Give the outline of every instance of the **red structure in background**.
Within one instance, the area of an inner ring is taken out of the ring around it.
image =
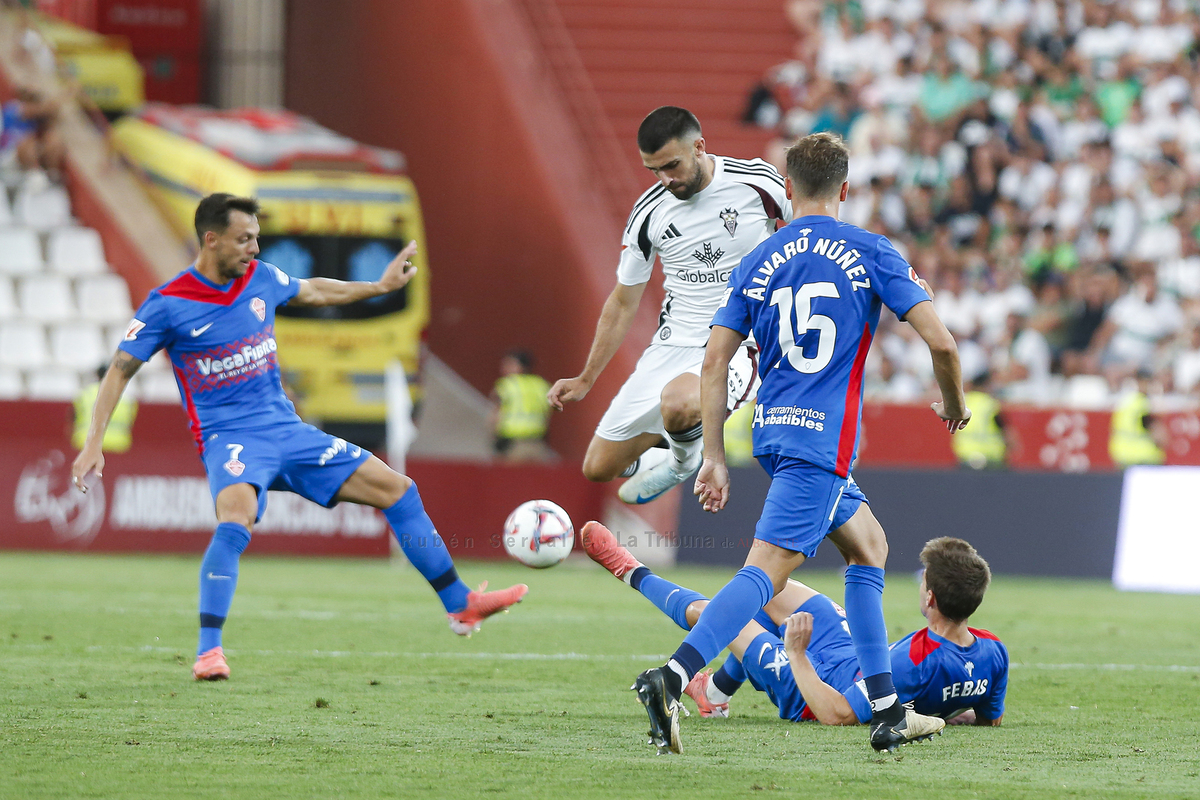
[[[83,495],[70,484],[69,469],[75,454],[69,443],[70,404],[0,401],[0,548],[78,551],[203,552],[216,522],[205,476],[178,406],[144,405],[134,427],[134,446],[128,453],[108,455],[102,483]],[[410,460],[406,469],[420,487],[425,506],[453,555],[477,558],[503,558],[502,525],[510,511],[525,500],[546,498],[564,506],[577,525],[602,516],[607,487],[585,481],[576,462],[550,466],[524,466],[474,462]],[[390,532],[381,514],[371,509],[344,503],[329,511],[288,493],[272,493],[265,518],[254,528],[253,553],[384,557],[390,552]],[[1109,414],[1043,409],[1009,409],[1005,412],[1021,443],[1013,464],[1022,469],[1052,471],[1111,470],[1107,452]],[[869,405],[864,415],[865,440],[860,466],[955,467],[947,436],[926,407]],[[1200,464],[1200,418],[1195,414],[1171,414],[1166,421],[1175,434],[1168,464]]]
[[[37,6],[40,11],[105,35],[123,38],[145,73],[146,100],[182,104],[199,103],[201,94],[204,20],[201,0],[37,0]]]
[[[135,552],[203,552],[216,524],[206,479],[180,407],[169,405],[142,405],[135,424],[132,450],[123,454],[107,454],[103,480],[84,495],[70,484],[70,466],[75,454],[68,441],[72,407],[65,403],[0,402],[0,549]],[[550,498],[564,507],[578,524],[601,515],[605,487],[585,481],[577,465],[551,467],[410,460],[406,469],[420,487],[425,506],[452,554],[477,558],[503,558],[502,527],[509,512],[526,499]],[[329,511],[288,493],[272,493],[266,514],[253,533],[252,553],[327,556],[388,556],[391,534],[382,515],[373,509],[344,503]]]
[[[1106,411],[1089,411],[1011,406],[1004,408],[1004,417],[1012,431],[1014,442],[1007,457],[1011,469],[1075,472],[1116,469],[1108,453],[1111,414]],[[926,405],[889,405],[866,403],[863,414],[863,430],[858,465],[872,467],[937,466],[952,467],[956,465],[949,435],[941,435],[932,411]],[[1168,465],[1200,465],[1200,415],[1195,412],[1173,412],[1162,416],[1172,439],[1165,458]]]

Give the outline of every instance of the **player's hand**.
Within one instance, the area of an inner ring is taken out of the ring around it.
[[[715,513],[725,507],[729,494],[729,479],[728,470],[725,464],[706,457],[696,477],[693,493],[697,495],[704,510]]]
[[[946,720],[947,725],[976,725],[976,712],[972,709],[967,709],[966,711],[950,719]]]
[[[557,380],[547,394],[547,400],[551,406],[560,411],[564,410],[563,402],[578,402],[586,396],[592,387],[592,383],[580,377]]]
[[[89,490],[85,482],[90,473],[94,472],[97,478],[102,477],[105,460],[101,448],[86,445],[72,464],[72,479],[74,484],[81,492],[85,493]]]
[[[417,267],[413,265],[409,259],[416,254],[418,248],[417,243],[414,239],[408,243],[387,266],[377,283],[385,293],[395,291],[405,286],[417,272]]]
[[[952,434],[965,428],[971,417],[971,411],[964,407],[962,411],[962,416],[957,416],[946,413],[943,402],[934,402],[930,406],[935,412],[946,424],[948,431]]]
[[[797,611],[787,618],[784,639],[785,649],[789,656],[795,653],[803,653],[807,648],[811,640],[813,629],[813,615],[807,612]]]

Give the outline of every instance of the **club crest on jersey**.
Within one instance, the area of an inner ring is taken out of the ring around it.
[[[731,238],[735,235],[737,224],[738,210],[731,208],[726,208],[720,212],[719,216]]]
[[[238,458],[244,446],[237,444],[230,444],[226,446],[229,451],[230,459],[223,464],[223,468],[230,474],[235,477],[239,477],[244,471],[246,465],[242,462]]]
[[[260,321],[265,321],[266,305],[262,299],[258,297],[254,297],[250,303],[250,308]]]
[[[699,249],[693,252],[692,256],[696,259],[710,268],[715,268],[716,264],[724,254],[724,250],[718,249],[714,250],[709,242],[705,242],[702,250]]]

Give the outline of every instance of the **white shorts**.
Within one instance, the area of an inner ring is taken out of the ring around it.
[[[683,374],[700,375],[706,350],[703,346],[689,347],[652,344],[645,351],[631,374],[612,401],[596,429],[596,436],[611,441],[626,441],[644,433],[663,435],[665,431],[661,413],[661,393],[668,383]],[[755,398],[760,383],[756,348],[744,344],[730,361],[728,382],[729,392],[727,409],[729,413]]]

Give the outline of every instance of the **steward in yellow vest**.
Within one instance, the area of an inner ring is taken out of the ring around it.
[[[1144,379],[1139,375],[1139,388],[1121,399],[1114,410],[1111,420],[1111,433],[1109,443],[1109,454],[1116,465],[1123,467],[1142,464],[1153,465],[1164,463],[1165,454],[1152,433],[1153,417],[1150,411],[1149,401],[1144,389]]]
[[[532,357],[524,351],[515,351],[506,355],[501,362],[502,377],[494,385],[493,396],[499,406],[495,418],[495,451],[509,460],[542,460],[547,454],[544,442],[552,409],[547,399],[550,384],[541,377],[528,371],[532,364]]]
[[[124,453],[130,449],[132,442],[132,430],[138,407],[135,401],[126,396],[121,398],[114,411],[102,442],[102,450],[106,452]],[[73,402],[74,406],[74,422],[71,443],[76,450],[81,450],[85,442],[100,385],[98,381],[82,389]],[[98,379],[102,379],[107,369],[107,364],[97,370]]]
[[[1007,446],[1000,403],[990,395],[978,388],[981,378],[970,383],[971,390],[965,393],[966,406],[971,410],[971,423],[951,436],[952,448],[960,465],[976,469],[992,469],[1006,467]]]

